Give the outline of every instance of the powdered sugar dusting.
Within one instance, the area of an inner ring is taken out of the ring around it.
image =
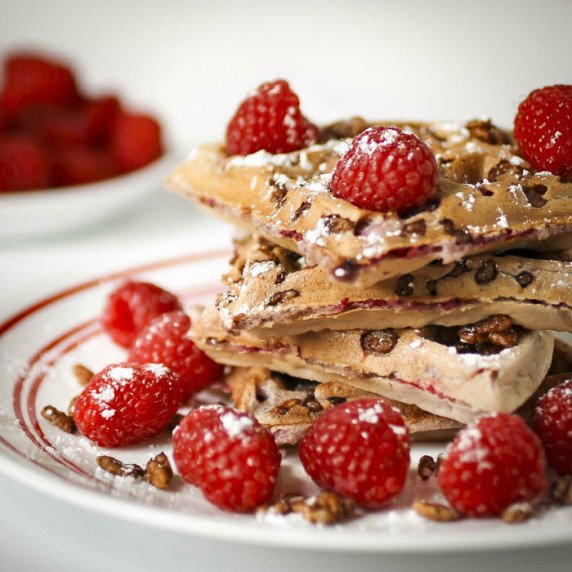
[[[243,436],[246,429],[253,427],[253,423],[252,419],[246,416],[239,416],[232,412],[226,412],[221,417],[221,422],[229,437],[238,437]]]

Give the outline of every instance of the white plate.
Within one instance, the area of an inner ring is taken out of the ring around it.
[[[110,476],[97,468],[94,457],[105,452],[126,461],[142,464],[161,451],[171,452],[167,433],[141,445],[112,450],[103,450],[92,445],[84,437],[64,433],[52,426],[39,415],[42,407],[49,404],[63,410],[81,389],[71,373],[72,364],[81,363],[94,370],[124,357],[124,352],[101,333],[97,319],[107,294],[126,275],[152,281],[179,294],[186,304],[208,302],[219,288],[219,277],[226,264],[229,249],[201,253],[125,271],[72,287],[28,307],[0,326],[0,469],[13,478],[66,502],[123,519],[178,532],[249,543],[346,551],[377,552],[450,551],[501,548],[550,544],[572,541],[572,507],[551,510],[523,524],[509,525],[498,519],[470,519],[448,524],[425,521],[408,507],[414,498],[428,498],[436,494],[434,478],[424,483],[415,475],[418,457],[423,454],[437,455],[443,447],[414,444],[410,478],[404,492],[385,510],[362,515],[350,522],[330,527],[312,526],[297,516],[257,518],[253,515],[236,515],[221,511],[206,502],[198,490],[176,478],[172,490],[160,491],[145,483]],[[299,465],[295,452],[291,451],[284,459],[278,491],[298,491],[312,495],[316,490]]]
[[[16,192],[0,192],[0,240],[17,240],[64,233],[85,228],[122,214],[130,208],[134,208],[146,197],[162,188],[163,180],[181,159],[181,155],[169,150],[159,158],[146,166],[131,172],[102,181],[82,185],[40,190]]]

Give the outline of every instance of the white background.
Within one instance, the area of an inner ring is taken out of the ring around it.
[[[465,120],[484,115],[509,128],[519,101],[534,88],[553,83],[572,83],[572,2],[568,0],[522,1],[355,1],[323,0],[258,1],[96,0],[0,0],[0,56],[17,47],[38,47],[68,59],[80,72],[81,84],[93,92],[118,92],[130,105],[159,115],[182,157],[195,143],[222,138],[226,124],[243,94],[263,81],[280,77],[288,79],[301,98],[304,114],[319,123],[357,114],[374,119],[396,118]],[[227,570],[240,566],[253,571],[270,570],[457,570],[570,570],[572,546],[463,555],[338,555],[252,547],[157,532],[150,527],[127,524],[62,503],[28,489],[8,476],[0,476],[0,569],[7,572],[23,570],[62,571]],[[227,242],[228,227],[199,216],[189,205],[157,188],[156,193],[126,216],[72,235],[0,242],[0,321],[45,294],[108,271]]]

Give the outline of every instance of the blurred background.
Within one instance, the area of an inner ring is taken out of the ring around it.
[[[304,114],[314,122],[324,123],[359,114],[370,119],[466,120],[484,116],[509,129],[519,102],[534,88],[556,83],[572,83],[572,0],[483,0],[468,2],[460,0],[213,0],[0,0],[0,60],[16,49],[36,49],[73,65],[82,87],[92,95],[115,93],[131,108],[159,117],[169,144],[181,159],[198,143],[223,139],[227,123],[245,94],[262,82],[280,77],[287,79],[300,97]],[[239,558],[253,570],[380,570],[383,562],[387,570],[480,570],[484,568],[526,571],[549,565],[552,571],[569,571],[572,546],[483,555],[342,555],[259,549],[163,533],[125,524],[60,502],[0,474],[0,503],[5,518],[0,519],[1,570],[101,570],[105,563],[106,570],[140,570],[162,567],[172,570],[223,570]],[[197,213],[180,198],[163,192],[158,182],[150,199],[113,221],[64,236],[50,236],[10,241],[0,237],[0,322],[44,295],[108,272],[218,244],[228,244],[229,228]]]
[[[222,138],[225,126],[243,95],[262,82],[279,77],[288,79],[301,98],[304,113],[315,121],[325,122],[357,114],[370,118],[457,119],[462,121],[485,114],[503,126],[510,126],[518,103],[535,87],[572,81],[570,22],[572,18],[571,0],[521,0],[468,2],[448,0],[285,0],[278,2],[259,0],[145,0],[67,0],[0,0],[0,55],[18,47],[38,47],[68,60],[77,68],[82,84],[96,92],[119,91],[127,101],[160,114],[175,142],[184,148],[201,141]]]

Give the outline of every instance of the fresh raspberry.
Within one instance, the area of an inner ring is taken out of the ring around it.
[[[545,456],[540,440],[527,426],[522,419],[514,415],[500,413],[482,417],[461,431],[453,443],[449,445],[446,455],[440,466],[438,480],[442,491],[453,508],[463,514],[480,517],[497,515],[512,504],[531,500],[545,492],[548,487]]]
[[[288,83],[283,80],[275,80],[261,85],[242,102],[227,128],[226,139],[227,152],[231,155],[247,155],[263,149],[270,153],[285,153],[297,150],[316,143],[320,137],[320,132],[319,128],[307,120],[301,113],[299,98],[291,89]]]
[[[377,508],[389,498],[401,491],[406,479],[410,458],[410,448],[409,433],[401,414],[382,399],[362,398],[339,405],[327,411],[305,433],[300,443],[299,450],[300,459],[306,471],[317,484],[351,498],[358,504],[367,508]]]
[[[157,316],[169,312],[182,309],[181,303],[175,295],[153,284],[147,282],[129,281],[120,286],[110,295],[104,308],[101,320],[103,330],[108,333],[117,344],[126,348],[130,348],[143,329]]]
[[[429,147],[413,134],[394,127],[375,127],[368,129],[353,139],[349,149],[338,162],[332,175],[331,189],[335,197],[344,199],[361,208],[381,212],[394,211],[401,213],[424,204],[436,194],[438,170],[435,158]]]
[[[41,144],[35,137],[24,134],[13,134],[0,137],[0,191],[16,191],[38,189],[42,189],[50,186],[52,177],[50,160],[48,154]]]
[[[228,407],[216,405],[196,408],[184,418],[173,435],[173,456],[177,469],[185,481],[199,487],[207,499],[220,508],[237,512],[247,512],[268,501],[272,497],[277,481],[281,457],[271,432],[245,413],[238,412]]]
[[[78,101],[79,96],[74,75],[69,67],[61,63],[36,54],[19,53],[14,54],[5,61],[3,82],[2,105],[7,113],[16,114],[27,107],[40,104],[48,104],[69,105]]]
[[[150,163],[162,154],[162,136],[160,124],[153,118],[147,115],[120,113],[116,120],[110,146],[111,152],[123,172],[128,172],[139,168]]]
[[[187,335],[191,324],[190,318],[182,310],[159,315],[144,329],[135,341],[129,352],[128,361],[134,363],[162,363],[178,374],[184,391],[183,400],[188,398],[218,379],[222,375],[224,367],[210,359],[203,351],[199,349]]]
[[[94,375],[77,399],[74,408],[74,420],[80,432],[97,445],[105,447],[117,447],[132,444],[153,436],[167,426],[174,416],[181,402],[182,390],[176,374],[161,364],[148,364],[141,366],[122,363],[109,365],[100,372]]]
[[[528,96],[519,106],[514,123],[514,136],[524,156],[536,169],[549,171],[558,175],[566,176],[572,174],[572,85],[553,85],[532,91]]]
[[[548,462],[559,475],[572,474],[572,379],[569,379],[550,390],[540,398],[533,412],[533,428],[539,436],[544,446]]]

